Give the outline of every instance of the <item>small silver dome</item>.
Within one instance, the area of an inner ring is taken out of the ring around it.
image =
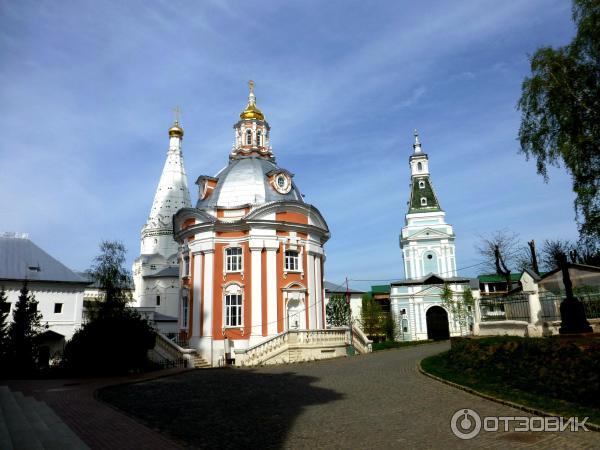
[[[277,192],[270,182],[270,175],[279,171],[289,174],[289,172],[279,168],[272,162],[266,159],[255,156],[230,160],[230,164],[214,176],[218,179],[214,191],[205,199],[199,199],[196,208],[224,207],[228,208],[250,204],[252,205],[268,203],[273,201],[294,200],[303,202],[302,195],[292,180],[291,187],[288,193],[284,194]]]

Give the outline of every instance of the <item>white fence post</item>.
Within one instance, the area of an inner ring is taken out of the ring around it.
[[[479,289],[472,291],[474,301],[473,310],[474,315],[473,334],[478,336],[480,333],[481,311],[480,308],[480,302],[481,294]]]
[[[528,293],[529,312],[530,316],[528,328],[528,336],[533,337],[541,337],[543,333],[542,308],[539,296],[539,292],[537,283],[533,282],[530,289],[531,289]]]

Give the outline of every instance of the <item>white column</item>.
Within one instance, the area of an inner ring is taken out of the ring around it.
[[[412,254],[411,262],[412,266],[412,277],[415,278],[421,278],[420,261],[417,261],[417,252],[416,248],[412,248],[411,250]]]
[[[214,299],[213,298],[213,279],[214,257],[214,250],[208,250],[204,252],[204,290],[203,327],[202,326],[203,336],[212,338],[213,334],[212,319]]]
[[[261,261],[262,241],[256,240],[250,240],[251,262],[251,322],[250,345],[257,343],[262,339],[262,272]]]
[[[272,336],[277,334],[277,278],[276,255],[278,244],[268,246],[265,241],[266,255],[267,285],[267,313],[268,335]]]
[[[443,277],[448,277],[452,276],[452,274],[448,272],[449,268],[447,262],[447,252],[446,248],[443,244],[440,248],[441,255],[440,260],[440,275]]]
[[[315,258],[315,310],[316,321],[315,323],[317,329],[323,329],[323,309],[322,300],[321,277],[321,258],[317,255]]]
[[[201,311],[201,300],[203,281],[201,278],[202,270],[202,255],[196,252],[193,256],[194,271],[193,274],[193,284],[192,288],[193,296],[193,314],[191,318],[192,322],[192,339],[200,337],[200,322],[202,314]]]
[[[307,303],[309,322],[306,327],[311,330],[315,329],[316,325],[315,314],[316,305],[315,304],[315,297],[314,286],[315,272],[314,255],[310,250],[307,257],[308,259],[308,263],[307,286],[308,288]]]

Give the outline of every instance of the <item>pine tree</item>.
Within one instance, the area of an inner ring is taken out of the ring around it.
[[[30,373],[36,368],[38,352],[37,338],[44,328],[41,323],[42,317],[41,313],[37,311],[38,302],[35,300],[35,296],[29,292],[26,280],[21,290],[13,312],[13,322],[10,324],[8,332],[9,338],[9,347],[10,357],[13,363],[13,368],[17,373],[24,374]]]
[[[4,287],[0,287],[0,366],[6,367],[7,350],[9,345],[8,340],[8,325],[7,321],[9,312],[10,304],[7,297]]]

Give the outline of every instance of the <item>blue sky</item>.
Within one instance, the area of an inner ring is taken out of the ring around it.
[[[85,1],[37,2],[0,2],[0,231],[28,232],[33,241],[73,269],[87,269],[96,253],[100,239],[117,239],[126,243],[129,265],[139,252],[139,232],[147,217],[165,158],[173,105],[181,105],[185,132],[184,157],[193,202],[197,201],[196,176],[213,175],[226,164],[233,137],[232,127],[246,103],[247,80],[255,79],[257,100],[272,128],[271,141],[279,165],[290,170],[307,201],[320,208],[333,234],[327,245],[326,278],[332,281],[400,279],[403,275],[398,236],[404,220],[410,175],[408,165],[415,127],[419,130],[424,151],[429,154],[433,184],[456,234],[458,268],[467,267],[482,261],[474,248],[481,236],[506,227],[526,239],[576,238],[570,177],[561,169],[553,170],[548,185],[535,172],[535,165],[518,153],[517,135],[520,117],[516,107],[523,77],[529,73],[528,55],[541,45],[563,46],[574,35],[569,3],[563,0],[422,2],[308,1],[299,2]],[[462,271],[461,275],[477,275],[478,267]],[[356,288],[378,283],[352,282]]]

